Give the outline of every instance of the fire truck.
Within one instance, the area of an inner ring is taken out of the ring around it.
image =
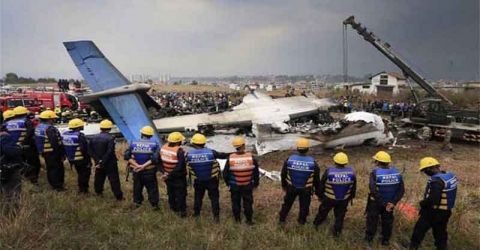
[[[0,106],[2,110],[2,112],[8,110],[8,109],[12,109],[18,106],[23,106],[27,108],[30,111],[35,113],[40,111],[39,110],[40,102],[36,99],[28,97],[22,96],[3,96],[5,97],[0,97]]]
[[[80,108],[79,102],[76,96],[67,93],[61,92],[53,92],[31,91],[28,90],[21,93],[16,93],[12,96],[26,97],[38,100],[45,108],[49,108],[53,110],[58,106],[63,110],[67,109],[76,110]]]

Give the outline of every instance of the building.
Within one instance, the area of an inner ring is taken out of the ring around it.
[[[392,96],[395,96],[399,94],[402,88],[406,86],[406,77],[398,73],[392,72],[387,72],[383,71],[376,74],[369,78],[371,80],[370,83],[354,83],[348,84],[345,88],[352,91],[358,91],[365,94],[379,95],[380,94]]]

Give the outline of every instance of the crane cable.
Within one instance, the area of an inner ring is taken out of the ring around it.
[[[347,29],[347,25],[345,24],[343,24],[343,64],[343,79],[346,84],[348,80],[348,43],[347,34],[348,36]]]

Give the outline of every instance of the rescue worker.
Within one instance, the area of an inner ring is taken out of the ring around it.
[[[236,151],[235,153],[230,154],[223,172],[223,177],[227,186],[228,186],[231,194],[232,210],[236,223],[241,223],[241,203],[243,200],[243,207],[247,225],[254,225],[253,218],[253,190],[259,186],[259,167],[257,159],[250,153],[245,151],[245,139],[242,137],[237,137],[233,140],[232,144]]]
[[[452,133],[451,128],[449,127],[447,127],[444,136],[444,141],[441,148],[443,151],[446,147],[451,151],[453,151],[453,148],[450,142],[451,141]]]
[[[64,145],[67,157],[68,160],[71,166],[74,166],[77,172],[77,179],[79,191],[80,194],[88,193],[89,186],[89,182],[91,171],[91,159],[88,150],[88,143],[87,139],[83,133],[81,132],[84,128],[84,122],[79,119],[73,119],[67,124],[70,130],[65,132],[62,136],[62,141]]]
[[[22,155],[23,161],[27,163],[26,167],[22,171],[24,176],[32,183],[37,183],[40,170],[40,161],[38,153],[36,148],[35,141],[35,127],[32,121],[27,118],[28,110],[24,106],[19,106],[13,109],[15,113],[15,118],[9,120],[5,125],[6,129],[12,137],[15,143],[19,143],[22,149]]]
[[[333,235],[337,236],[341,234],[343,227],[344,220],[348,205],[355,198],[356,192],[356,175],[355,175],[352,167],[345,166],[349,163],[348,157],[345,153],[341,152],[334,155],[333,160],[335,165],[326,169],[320,181],[319,189],[317,191],[317,195],[321,201],[318,212],[314,221],[315,228],[317,229],[320,224],[327,218],[329,212],[333,207],[335,218],[335,224],[333,230]]]
[[[72,118],[71,112],[67,109],[65,111],[61,113],[61,123],[68,123]]]
[[[379,151],[372,157],[375,161],[376,167],[370,174],[369,185],[369,193],[366,211],[367,216],[366,225],[366,233],[365,238],[368,244],[372,242],[376,233],[378,221],[380,216],[382,231],[382,237],[381,244],[387,246],[391,237],[393,225],[394,217],[393,211],[396,205],[402,198],[405,191],[403,179],[401,173],[394,166],[390,166],[391,161],[391,157],[387,152]]]
[[[35,140],[38,153],[44,157],[47,170],[47,180],[54,190],[59,191],[64,191],[64,175],[65,177],[63,161],[65,160],[65,151],[64,146],[61,140],[60,134],[57,128],[53,126],[53,120],[59,117],[51,110],[45,110],[40,115],[40,123],[35,130]]]
[[[410,249],[418,249],[427,231],[432,228],[433,235],[435,242],[436,249],[447,249],[448,234],[447,233],[447,225],[452,212],[451,211],[454,207],[456,198],[458,181],[454,173],[442,171],[440,164],[435,158],[430,157],[426,157],[422,159],[421,158],[419,170],[430,177],[430,179],[427,183],[424,198],[420,203],[420,216],[415,226],[411,239]]]
[[[205,191],[208,191],[208,195],[210,199],[214,220],[218,222],[220,213],[219,196],[219,174],[220,170],[219,165],[216,161],[216,159],[227,159],[230,154],[220,153],[214,150],[205,147],[206,139],[204,135],[197,133],[192,137],[191,142],[194,149],[191,150],[186,154],[187,166],[190,176],[192,176],[194,180],[193,187],[194,185],[194,216],[198,217],[202,208],[203,198],[205,194]]]
[[[187,183],[186,175],[187,175],[185,155],[181,145],[185,138],[180,132],[172,132],[167,139],[168,143],[161,147],[159,163],[160,171],[163,175],[162,180],[166,182],[169,206],[171,210],[179,214],[182,218],[187,216],[186,207]]]
[[[0,208],[0,212],[4,212],[6,215],[10,213],[15,214],[18,210],[18,201],[21,195],[22,187],[20,170],[21,172],[22,160],[21,149],[19,145],[17,145],[11,135],[5,131],[0,131],[0,192],[2,195],[2,199]]]
[[[297,150],[299,154],[294,154],[286,159],[283,165],[281,173],[281,178],[282,188],[285,194],[284,199],[279,216],[279,224],[283,224],[297,196],[298,196],[300,205],[298,219],[298,224],[302,225],[306,223],[306,219],[309,214],[309,209],[312,195],[319,187],[319,173],[320,171],[318,165],[313,157],[307,155],[310,145],[309,140],[302,138],[297,141]]]
[[[141,140],[133,140],[125,152],[124,156],[124,160],[128,161],[130,167],[129,171],[133,171],[133,202],[139,208],[144,199],[143,194],[143,188],[146,187],[148,194],[148,199],[154,211],[159,210],[158,202],[159,204],[159,193],[157,177],[156,175],[158,170],[156,165],[158,161],[159,149],[160,148],[158,144],[155,140],[151,139],[155,132],[153,128],[149,126],[145,126],[140,129],[141,136]]]
[[[5,126],[8,121],[13,119],[15,116],[15,112],[12,110],[7,110],[2,113],[3,120],[2,127],[3,130],[6,130],[6,127]]]
[[[118,201],[123,201],[123,194],[120,183],[117,159],[115,151],[115,137],[109,133],[114,125],[110,120],[103,120],[100,124],[101,133],[94,135],[90,141],[89,146],[90,154],[94,161],[95,165],[94,188],[97,195],[102,195],[105,181],[108,176],[112,192]]]
[[[53,122],[57,123],[60,123],[62,116],[62,111],[60,107],[60,106],[57,105],[54,109],[54,113],[55,113],[57,117],[55,121]],[[47,108],[47,110],[50,110],[50,108]]]
[[[426,148],[427,147],[427,143],[430,139],[432,135],[432,131],[430,127],[427,126],[427,124],[423,124],[425,125],[421,128],[422,136],[421,135],[422,143],[422,148]]]

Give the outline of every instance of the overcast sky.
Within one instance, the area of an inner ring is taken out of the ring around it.
[[[342,21],[352,13],[381,39],[390,43],[393,49],[398,52],[429,79],[479,79],[479,31],[479,0],[473,0],[254,0],[222,0],[217,1],[185,0],[158,1],[150,0],[135,1],[113,0],[1,0],[1,58],[0,73],[15,72],[21,76],[42,77],[81,77],[61,42],[73,40],[93,40],[115,66],[127,76],[136,73],[146,73],[156,76],[164,72],[175,76],[216,76],[282,74],[342,74]],[[359,76],[384,70],[401,72],[374,48],[349,27],[349,74]]]

